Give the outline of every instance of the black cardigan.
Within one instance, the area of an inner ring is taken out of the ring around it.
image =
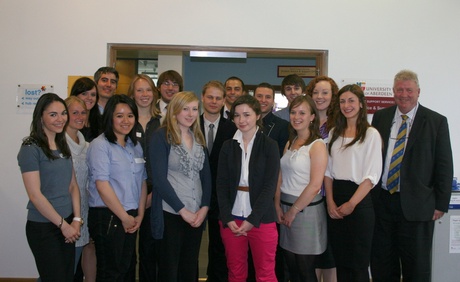
[[[273,200],[276,189],[279,174],[280,160],[278,146],[276,142],[258,131],[256,135],[251,153],[249,164],[249,186],[250,200],[252,211],[246,220],[258,228],[261,223],[271,223],[276,221],[276,214]],[[239,142],[233,139],[229,139],[223,145],[220,153],[217,177],[217,193],[220,211],[220,217],[224,225],[234,220],[231,213],[236,196],[241,174],[242,152]]]

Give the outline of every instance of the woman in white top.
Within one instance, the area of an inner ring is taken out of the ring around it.
[[[375,219],[371,198],[369,192],[378,182],[381,174],[382,166],[382,145],[381,138],[377,130],[369,125],[367,118],[367,109],[363,90],[357,85],[346,85],[338,92],[340,108],[335,115],[335,127],[330,131],[328,148],[330,156],[326,173],[325,182],[328,212],[332,219],[328,227],[328,233],[336,263],[338,281],[369,281],[368,269],[370,256],[372,237]]]
[[[84,136],[80,131],[84,126],[87,119],[88,112],[85,102],[76,96],[70,96],[65,100],[68,110],[68,115],[69,123],[66,129],[66,139],[72,155],[72,160],[76,178],[80,191],[80,201],[81,217],[83,221],[81,229],[81,236],[76,243],[75,264],[77,265],[80,260],[80,255],[82,260],[81,264],[84,273],[85,281],[95,281],[96,277],[96,270],[95,251],[94,244],[89,244],[90,240],[87,224],[88,210],[88,167],[86,161],[86,154],[88,146]]]
[[[299,96],[290,103],[290,136],[281,161],[281,168],[275,200],[275,205],[280,226],[280,244],[289,269],[290,281],[317,281],[314,262],[317,254],[324,253],[327,243],[326,213],[323,198],[320,192],[327,164],[327,148],[319,132],[319,117],[314,102],[310,96]]]

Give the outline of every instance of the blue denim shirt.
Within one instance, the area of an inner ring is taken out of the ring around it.
[[[106,207],[97,190],[96,185],[96,180],[108,181],[126,211],[138,208],[141,192],[142,183],[146,178],[145,163],[142,148],[140,144],[134,145],[129,137],[124,148],[118,144],[111,143],[106,139],[104,134],[102,134],[90,143],[87,153],[87,161],[89,169],[89,207]]]

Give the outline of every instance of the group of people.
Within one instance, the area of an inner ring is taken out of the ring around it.
[[[298,75],[288,75],[282,80],[281,91],[289,103],[287,108],[273,113],[275,90],[269,83],[259,83],[252,96],[247,94],[244,82],[234,75],[223,83],[214,80],[204,84],[200,99],[193,92],[183,91],[183,79],[177,71],[169,70],[159,75],[157,87],[150,77],[140,74],[133,78],[127,94],[114,95],[119,77],[115,68],[103,67],[94,74],[94,80],[83,77],[76,81],[66,101],[51,93],[41,95],[34,110],[30,135],[24,139],[18,155],[18,161],[29,200],[26,234],[42,281],[71,281],[80,267],[86,281],[136,281],[136,241],[138,237],[139,281],[198,281],[198,259],[202,235],[206,225],[209,235],[207,281],[369,281],[369,267],[374,281],[427,281],[431,280],[431,252],[434,224],[448,210],[453,166],[447,118],[418,104],[420,89],[417,74],[404,69],[395,76],[393,91],[396,105],[376,112],[370,125],[363,90],[357,85],[347,85],[339,89],[333,79],[323,75],[313,78],[308,85]]]

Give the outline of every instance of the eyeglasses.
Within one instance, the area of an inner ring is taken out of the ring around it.
[[[176,82],[169,81],[165,81],[161,84],[167,87],[171,86],[174,87],[179,87],[179,84]]]

